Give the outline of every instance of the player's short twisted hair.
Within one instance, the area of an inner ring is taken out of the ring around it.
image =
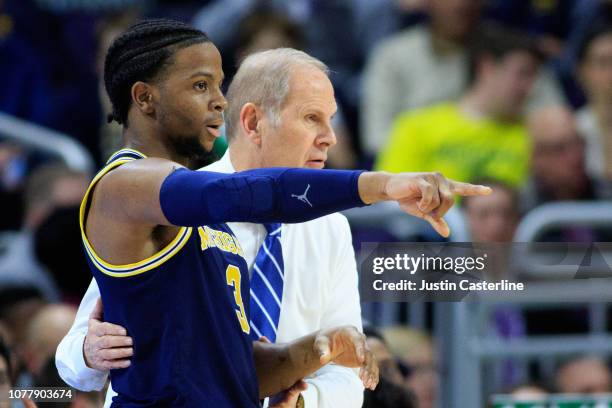
[[[323,62],[299,50],[288,48],[279,48],[255,53],[248,56],[241,64],[231,83],[227,93],[228,105],[225,115],[226,132],[228,139],[232,139],[237,132],[241,109],[247,103],[252,103],[261,108],[273,125],[278,126],[283,105],[288,95],[292,69],[297,66],[310,65],[329,75],[329,69]]]
[[[154,79],[163,69],[169,63],[169,59],[176,51],[194,44],[210,41],[205,33],[182,22],[166,19],[151,19],[135,24],[113,41],[106,55],[104,69],[104,81],[106,90],[112,104],[112,113],[108,115],[108,122],[114,120],[121,124],[127,125],[127,116],[131,101],[131,86],[138,81],[146,81]]]

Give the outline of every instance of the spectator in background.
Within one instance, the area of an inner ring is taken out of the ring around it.
[[[380,372],[380,378],[378,386],[375,390],[365,390],[363,408],[414,408],[416,403],[414,395],[407,387],[405,383],[397,361],[390,351],[385,340],[380,332],[372,327],[365,326],[363,331],[366,336],[367,345],[374,355],[379,366]]]
[[[374,391],[366,390],[364,394],[364,403],[362,408],[414,408],[419,406],[415,404],[414,396],[405,388],[389,380],[388,378],[381,376],[377,387]]]
[[[0,287],[36,287],[49,301],[57,300],[59,296],[58,287],[65,294],[80,297],[88,284],[88,276],[82,272],[87,265],[79,241],[70,245],[75,239],[65,239],[65,234],[72,233],[64,229],[72,223],[78,231],[78,206],[88,185],[89,175],[69,168],[65,164],[53,163],[38,168],[30,176],[27,183],[25,195],[25,212],[22,231],[5,233],[0,240],[4,245],[5,252],[0,256]],[[44,257],[41,261],[36,257],[36,252]],[[75,274],[75,268],[80,268]]]
[[[474,29],[478,26],[484,2],[480,0],[427,0],[427,10],[430,23],[405,30],[381,42],[372,53],[364,73],[361,112],[361,139],[364,150],[371,155],[375,155],[386,143],[393,122],[397,115],[405,111],[459,98],[469,85],[468,81],[469,75],[468,47],[472,39]],[[529,105],[537,105],[559,103],[563,98],[558,85],[548,70],[542,70],[532,94]]]
[[[546,1],[532,0],[523,0],[519,2],[503,0],[490,0],[487,9],[487,16],[492,18],[501,23],[524,31],[537,38],[545,53],[551,57],[557,56],[563,51],[565,40],[572,31],[576,16],[576,9],[579,2],[586,3],[593,3],[593,0],[550,0]]]
[[[35,408],[102,408],[104,400],[102,392],[83,392],[73,389],[72,392],[72,400],[64,402],[41,402],[37,403]],[[64,388],[68,386],[60,377],[52,357],[46,360],[40,374],[35,378],[34,387],[60,387]],[[27,406],[23,408],[29,408]]]
[[[471,46],[470,57],[471,86],[459,102],[446,102],[430,107],[402,114],[394,122],[388,143],[376,160],[376,168],[392,172],[411,171],[438,171],[451,178],[466,180],[485,178],[494,178],[514,186],[519,186],[527,180],[529,141],[521,117],[523,108],[537,74],[540,55],[530,39],[518,33],[509,31],[497,26],[484,26]]]
[[[304,45],[304,40],[302,31],[300,26],[283,14],[274,12],[268,12],[256,11],[251,14],[246,16],[239,27],[238,36],[238,46],[236,60],[240,63],[247,56],[255,52],[278,48],[286,48],[303,49]]]
[[[47,304],[40,293],[34,289],[30,288],[18,288],[9,287],[0,290],[0,334],[15,352],[26,342],[28,326],[33,317]]]
[[[60,378],[55,366],[54,357],[55,351],[60,341],[68,331],[76,314],[76,308],[65,304],[54,304],[43,307],[28,323],[26,338],[20,348],[21,360],[23,361],[25,370],[19,378],[19,387],[69,387]],[[96,408],[103,404],[102,394],[98,392],[84,393],[73,390],[73,400],[69,402],[51,403],[40,402],[36,404],[37,407]]]
[[[612,375],[608,366],[601,358],[595,357],[583,356],[571,360],[561,365],[557,371],[555,380],[557,391],[561,393],[576,394],[587,394],[608,393],[612,391]]]
[[[377,361],[379,368],[381,377],[386,377],[386,379],[398,385],[402,385],[403,381],[402,373],[394,355],[390,351],[385,339],[379,331],[370,326],[365,326],[362,331],[366,337],[367,344]]]
[[[578,77],[587,97],[587,104],[577,112],[578,126],[586,141],[586,161],[590,175],[612,180],[612,21],[598,22],[586,36],[578,53]]]
[[[465,214],[472,242],[487,243],[498,243],[511,242],[520,219],[519,206],[519,198],[517,190],[502,182],[494,180],[481,180],[481,182],[493,189],[492,193],[486,197],[468,197],[462,201],[462,207]]]
[[[102,403],[99,398],[96,402],[84,398],[87,394],[74,390],[72,392],[73,401],[53,402],[40,402],[36,403],[36,408],[100,408]],[[68,386],[59,376],[52,359],[46,361],[42,367],[40,372],[34,380],[33,387],[43,387],[47,388],[54,387],[60,387],[64,388]],[[29,408],[27,405],[23,408]]]
[[[417,402],[416,406],[420,408],[435,408],[438,389],[438,383],[437,358],[432,339],[424,332],[406,327],[397,326],[383,330],[383,335],[393,355],[397,356],[402,364],[407,368],[407,374],[405,378],[405,385],[415,394]]]
[[[30,378],[22,377],[22,386],[32,385],[42,373],[49,360],[54,358],[55,352],[60,342],[69,330],[76,315],[76,308],[65,304],[56,304],[43,307],[31,320],[28,325],[26,338],[24,343],[20,348],[20,354]]]
[[[579,132],[575,116],[569,109],[561,106],[543,108],[533,113],[528,120],[528,129],[532,141],[531,168],[531,177],[524,192],[522,200],[522,206],[525,212],[547,202],[565,200],[589,200],[605,198],[609,196],[607,185],[602,180],[587,174],[585,163],[585,143]],[[563,179],[563,183],[558,182]]]

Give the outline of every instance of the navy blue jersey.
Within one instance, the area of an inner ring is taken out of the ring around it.
[[[174,239],[161,251],[145,260],[127,265],[112,265],[98,257],[87,238],[84,227],[92,190],[100,179],[111,170],[127,162],[145,157],[141,153],[128,149],[123,149],[115,154],[93,180],[83,200],[80,215],[82,236],[90,267],[99,286],[104,307],[104,320],[124,326],[134,342],[134,354],[129,368],[110,371],[113,389],[119,394],[113,400],[113,407],[173,406],[188,407],[259,407],[257,381],[249,336],[249,284],[247,267],[241,247],[226,224],[214,224],[196,228],[182,227]]]

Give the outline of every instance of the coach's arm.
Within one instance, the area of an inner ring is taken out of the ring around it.
[[[133,353],[131,346],[131,338],[126,335],[125,328],[103,321],[99,288],[93,279],[79,306],[75,320],[69,331],[60,343],[56,352],[55,360],[59,375],[69,385],[79,390],[84,391],[102,390],[107,380],[110,369],[127,367],[130,363],[129,359]]]

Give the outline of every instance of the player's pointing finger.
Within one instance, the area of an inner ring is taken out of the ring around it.
[[[468,183],[460,182],[452,180],[449,180],[449,184],[451,192],[458,195],[463,196],[478,196],[489,195],[492,191],[491,187],[480,185],[476,185]]]

